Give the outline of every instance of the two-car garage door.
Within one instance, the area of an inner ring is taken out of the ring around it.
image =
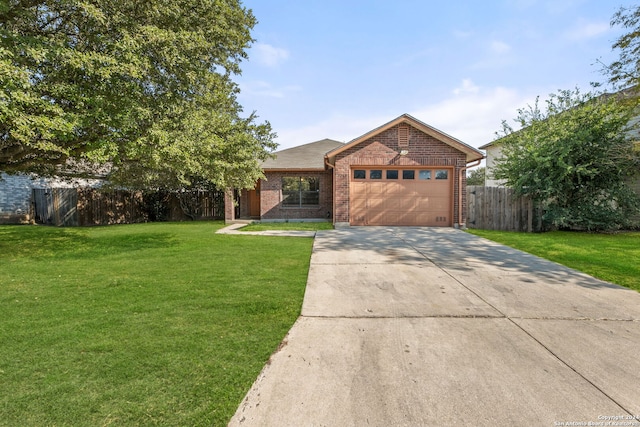
[[[427,226],[452,226],[453,194],[452,190],[453,174],[452,169],[430,167],[410,168],[389,168],[364,167],[351,169],[350,190],[350,225]]]

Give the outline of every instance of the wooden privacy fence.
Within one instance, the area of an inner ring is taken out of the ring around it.
[[[506,231],[536,232],[541,230],[541,212],[535,207],[531,199],[527,197],[515,197],[513,189],[501,187],[467,186],[467,227],[471,228]]]
[[[220,191],[190,191],[178,192],[156,191],[152,192],[71,188],[51,188],[47,189],[34,189],[32,195],[36,223],[60,226],[80,226],[103,225],[160,221],[175,221],[205,219],[224,219],[224,193]]]
[[[78,191],[74,188],[58,188],[54,189],[32,189],[32,201],[35,221],[40,224],[61,225],[71,225],[77,221]]]

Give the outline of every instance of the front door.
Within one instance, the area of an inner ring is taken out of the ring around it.
[[[260,181],[258,181],[256,185],[255,189],[248,191],[249,207],[249,215],[252,217],[260,217],[261,214],[260,209]]]

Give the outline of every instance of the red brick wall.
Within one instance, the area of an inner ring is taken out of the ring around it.
[[[261,219],[270,220],[307,219],[330,219],[333,212],[333,204],[332,200],[333,188],[332,174],[330,170],[326,171],[308,172],[309,171],[294,172],[265,172],[266,180],[261,180],[260,203],[261,201]],[[319,178],[320,184],[319,205],[306,207],[283,207],[281,203],[282,199],[282,177],[286,176],[306,176]]]
[[[235,220],[235,210],[234,197],[234,193],[233,189],[226,189],[225,192],[225,198],[224,202],[225,210],[225,221],[228,222]]]
[[[466,154],[410,126],[409,140],[408,155],[399,156],[398,137],[398,125],[391,128],[337,155],[335,165],[335,204],[334,223],[349,223],[349,188],[351,165],[369,166],[433,166],[452,167],[453,177],[453,210],[454,224],[464,223],[464,218],[459,219],[459,205],[458,195],[460,170],[466,166]],[[463,190],[463,213],[466,203],[466,194]]]

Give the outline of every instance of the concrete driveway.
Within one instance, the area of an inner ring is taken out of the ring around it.
[[[464,425],[487,426],[640,425],[640,293],[600,281],[582,273],[454,229],[367,227],[318,232],[315,240],[302,314],[256,381],[229,424],[233,426],[431,426]]]

